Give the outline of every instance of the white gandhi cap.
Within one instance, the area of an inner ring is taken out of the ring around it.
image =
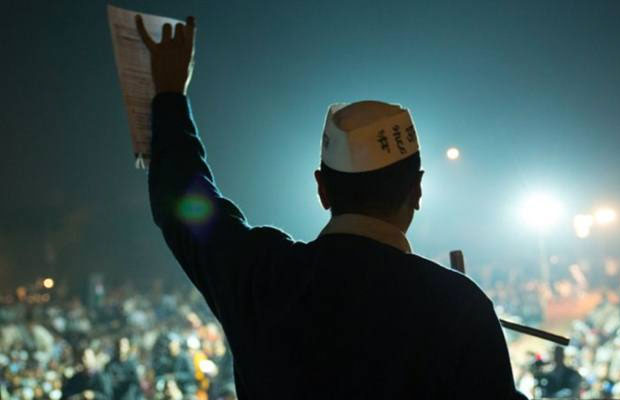
[[[334,170],[353,173],[370,171],[382,168],[399,161],[414,154],[419,151],[419,145],[415,125],[408,109],[400,107],[400,105],[368,100],[349,104],[345,103],[336,103],[329,106],[324,127],[321,145],[321,161]]]

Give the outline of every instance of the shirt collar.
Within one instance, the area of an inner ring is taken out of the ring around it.
[[[319,236],[338,233],[353,234],[366,237],[397,248],[406,253],[412,253],[410,244],[404,233],[397,227],[389,223],[379,219],[359,214],[341,214],[332,217],[328,223],[320,233]]]

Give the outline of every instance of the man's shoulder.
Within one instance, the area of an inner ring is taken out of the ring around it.
[[[253,236],[260,238],[282,240],[286,240],[293,241],[290,235],[286,232],[275,226],[271,225],[263,225],[259,226],[252,226],[250,232]]]
[[[263,225],[259,226],[252,226],[249,232],[249,235],[252,240],[263,246],[271,244],[291,245],[297,243],[288,233],[277,227],[272,225]]]
[[[451,296],[463,296],[470,301],[491,301],[476,282],[469,277],[459,271],[448,268],[434,261],[417,254],[404,254],[408,266],[416,268],[423,276],[427,284],[432,286],[437,292],[443,292]]]

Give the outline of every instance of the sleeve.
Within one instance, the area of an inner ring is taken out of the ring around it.
[[[469,314],[469,319],[463,323],[468,328],[463,336],[462,352],[459,361],[459,365],[455,390],[466,397],[489,399],[527,400],[526,396],[519,392],[515,387],[509,355],[504,335],[490,299],[480,291],[479,299]]]
[[[255,270],[262,263],[268,263],[270,254],[292,243],[289,237],[281,231],[271,228],[251,228],[240,209],[231,201],[223,197],[217,187],[205,157],[205,151],[195,127],[189,102],[185,95],[175,93],[160,93],[152,101],[152,128],[151,159],[149,167],[149,192],[152,215],[173,254],[193,284],[200,290],[215,315],[225,327],[244,319],[253,305],[253,281],[260,275]]]

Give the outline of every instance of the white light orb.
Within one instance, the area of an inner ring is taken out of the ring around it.
[[[446,157],[450,160],[457,160],[460,156],[460,151],[459,149],[455,147],[450,147],[446,152]]]
[[[217,375],[219,370],[217,366],[213,361],[206,359],[199,361],[199,367],[201,371],[205,374],[212,376],[213,376]]]
[[[195,350],[200,348],[201,344],[200,339],[199,341],[198,337],[192,335],[187,338],[187,345],[190,349],[194,349]]]
[[[539,230],[544,230],[556,223],[563,213],[563,207],[561,203],[548,194],[540,193],[538,194],[534,194],[525,199],[521,207],[520,214],[524,223]]]
[[[617,214],[615,210],[608,207],[604,207],[597,210],[594,215],[594,218],[599,225],[607,225],[615,221]]]

